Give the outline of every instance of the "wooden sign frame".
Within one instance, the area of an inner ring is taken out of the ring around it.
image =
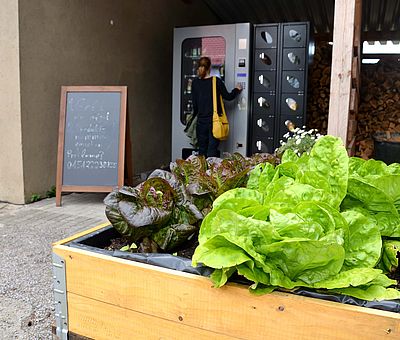
[[[111,192],[114,186],[89,186],[67,185],[63,185],[64,148],[65,136],[66,115],[67,103],[67,94],[70,92],[119,92],[121,95],[120,109],[119,126],[119,139],[118,162],[118,187],[123,186],[124,182],[125,140],[126,136],[127,86],[62,86],[61,90],[60,109],[59,131],[57,164],[56,187],[56,206],[61,206],[61,202],[62,192]]]

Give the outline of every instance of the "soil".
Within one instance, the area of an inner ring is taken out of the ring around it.
[[[397,280],[397,284],[395,288],[399,289],[400,291],[400,266],[399,266],[396,271],[397,272],[387,274],[387,275],[390,279]]]
[[[198,245],[198,241],[196,240],[195,242],[191,242],[185,245],[179,250],[177,251],[177,255],[186,258],[191,259],[195,250]],[[113,251],[115,250],[119,250],[123,247],[131,244],[130,240],[128,238],[124,237],[119,237],[121,238],[117,238],[111,239],[111,244],[103,249]]]
[[[177,252],[178,256],[180,256],[186,258],[191,259],[197,246],[198,246],[198,241],[196,240],[197,241],[193,243],[186,248],[181,250]]]
[[[106,249],[104,250],[111,250],[109,251],[119,250],[123,247],[127,245],[130,245],[129,239],[125,237],[121,237],[119,238],[111,239],[111,242],[109,246],[104,248]]]

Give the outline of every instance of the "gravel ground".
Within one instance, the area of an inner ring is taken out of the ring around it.
[[[56,207],[54,198],[27,205],[15,205],[0,203],[0,247],[1,251],[0,262],[0,339],[52,339],[51,327],[54,322],[54,309],[53,304],[52,281],[51,243],[107,221],[104,212],[104,206],[102,202],[105,194],[70,194],[63,197],[63,207]]]

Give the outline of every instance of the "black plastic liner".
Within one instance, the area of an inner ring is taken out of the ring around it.
[[[208,267],[202,266],[192,267],[190,259],[185,258],[169,254],[153,253],[132,253],[120,251],[114,251],[102,249],[110,245],[112,239],[122,237],[111,225],[104,228],[67,243],[66,245],[71,247],[78,248],[101,254],[134,261],[180,271],[203,276],[208,276],[212,273],[213,269]],[[317,292],[310,289],[301,288],[291,292],[293,294],[353,305],[393,312],[400,313],[400,300],[371,301],[367,301],[344,295],[340,295]],[[241,277],[232,277],[231,281],[245,284],[252,284]]]
[[[190,259],[163,253],[132,253],[124,251],[114,250],[115,251],[102,249],[109,246],[112,239],[122,237],[112,226],[109,226],[84,236],[68,243],[66,245],[76,248],[87,250],[101,254],[134,261],[180,271],[198,275],[207,276],[211,275],[213,269],[208,267],[202,266],[192,267]]]

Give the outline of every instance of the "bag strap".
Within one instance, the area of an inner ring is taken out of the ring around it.
[[[214,114],[218,114],[217,98],[216,83],[216,77],[214,76],[212,80],[213,94],[213,112]],[[220,101],[223,115],[226,115],[223,99],[221,94],[220,96]]]
[[[216,82],[216,78],[214,75],[212,78],[212,82],[213,100],[213,115],[218,114],[217,109],[218,111],[217,104],[217,99]]]
[[[220,95],[220,99],[222,111],[222,115],[225,115],[226,116],[225,108],[224,106],[224,102],[222,96],[223,95]]]

